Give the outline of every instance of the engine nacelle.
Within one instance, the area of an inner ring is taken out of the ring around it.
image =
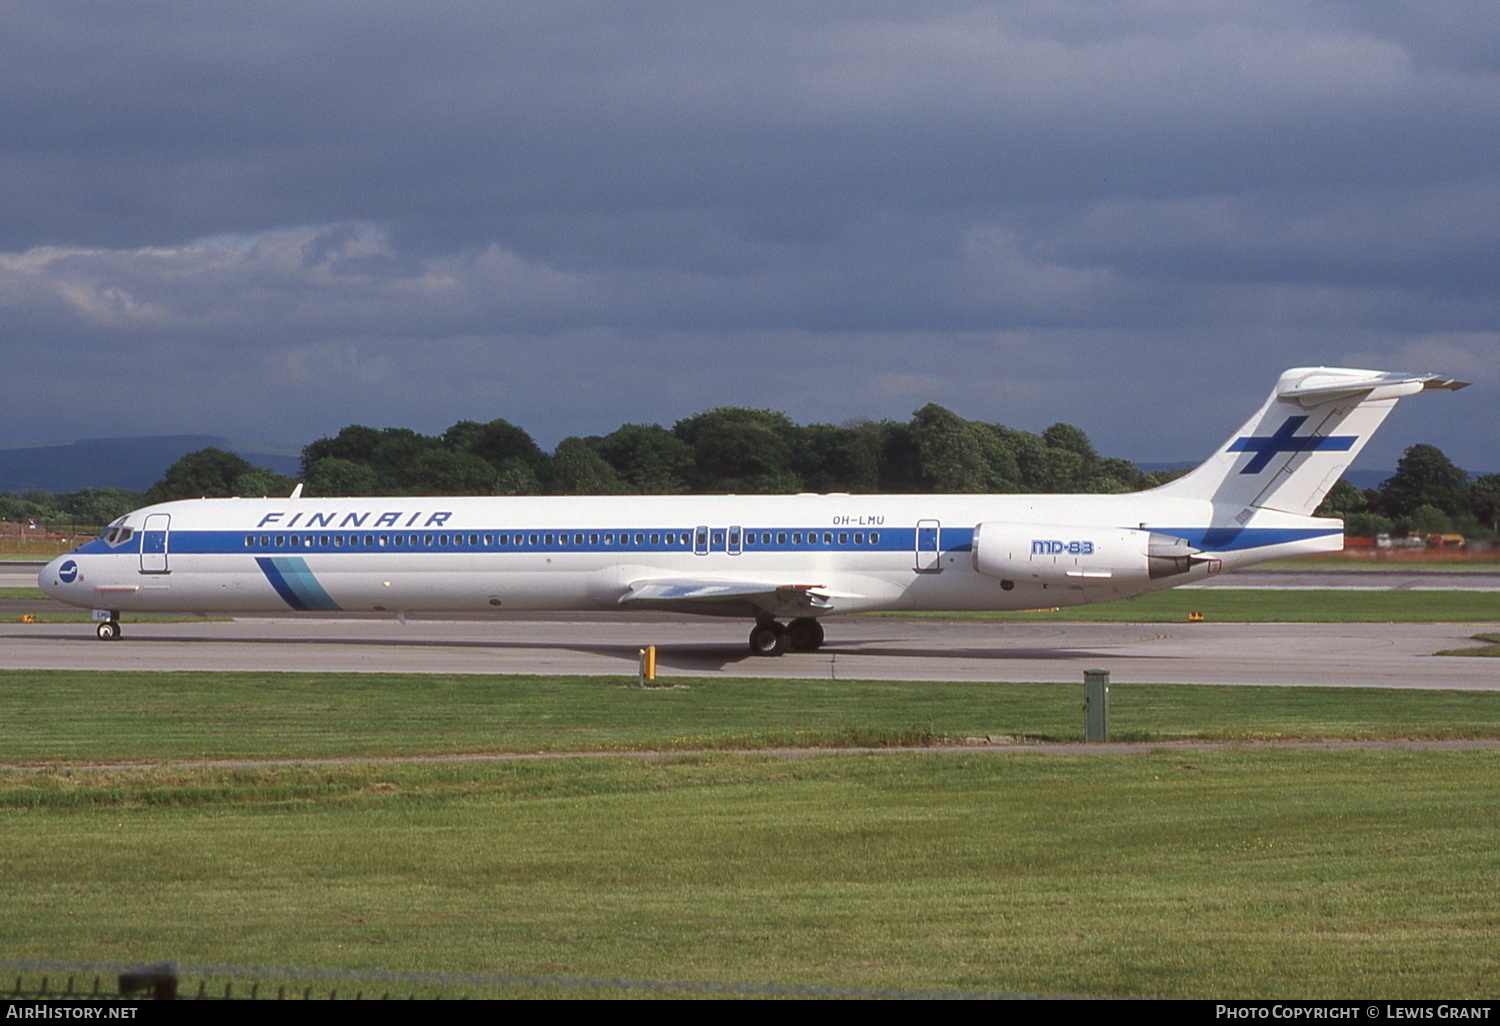
[[[1151,580],[1188,572],[1197,551],[1183,538],[1144,530],[1120,528],[1102,528],[993,521],[976,525],[971,556],[975,570],[986,575],[1007,580],[1081,584],[1089,580]]]

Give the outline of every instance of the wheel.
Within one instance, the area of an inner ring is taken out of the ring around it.
[[[823,627],[816,618],[798,618],[788,625],[789,647],[795,651],[815,651],[822,645],[825,636]]]
[[[100,622],[97,628],[97,634],[100,640],[108,641],[117,640],[121,637],[120,625],[115,620]]]
[[[788,649],[789,639],[787,629],[778,623],[772,622],[764,624],[758,624],[752,629],[749,640],[752,653],[756,655],[769,656],[780,656]]]

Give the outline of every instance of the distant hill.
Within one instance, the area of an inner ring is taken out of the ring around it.
[[[233,451],[250,462],[292,477],[299,472],[299,459],[292,455],[247,451],[221,436],[175,435],[126,438],[84,439],[70,444],[0,447],[0,492],[39,489],[57,493],[73,492],[88,487],[111,487],[145,491],[162,477],[167,467],[185,454],[211,446]]]

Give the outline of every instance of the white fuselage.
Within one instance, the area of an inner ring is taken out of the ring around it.
[[[1262,560],[1341,548],[1342,522],[1263,510],[1228,528],[1211,503],[1146,492],[1126,495],[868,495],[284,499],[202,499],[167,503],[138,510],[86,545],[48,564],[38,581],[48,595],[77,606],[111,611],[264,612],[417,612],[611,609],[630,604],[720,615],[813,616],[872,610],[1005,610],[1074,605],[1130,597]],[[1193,559],[1164,577],[1144,574],[1141,550],[1148,533],[1187,541]],[[701,597],[717,585],[749,595],[744,601],[711,601]]]

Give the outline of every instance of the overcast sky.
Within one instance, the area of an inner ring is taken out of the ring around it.
[[[1433,442],[1471,471],[1500,470],[1500,5],[1491,0],[1089,0],[1085,2],[458,2],[242,3],[0,0],[0,445],[137,434],[204,433],[301,444],[353,422],[437,432],[458,419],[509,418],[546,444],[635,422],[664,423],[716,405],[771,407],[803,422],[898,418],[933,400],[967,416],[1036,431],[1061,420],[1082,426],[1104,453],[1146,461],[1202,457],[1242,422],[1287,366],[1326,364],[1452,374],[1475,387],[1405,400],[1359,463],[1389,469],[1407,444]]]

